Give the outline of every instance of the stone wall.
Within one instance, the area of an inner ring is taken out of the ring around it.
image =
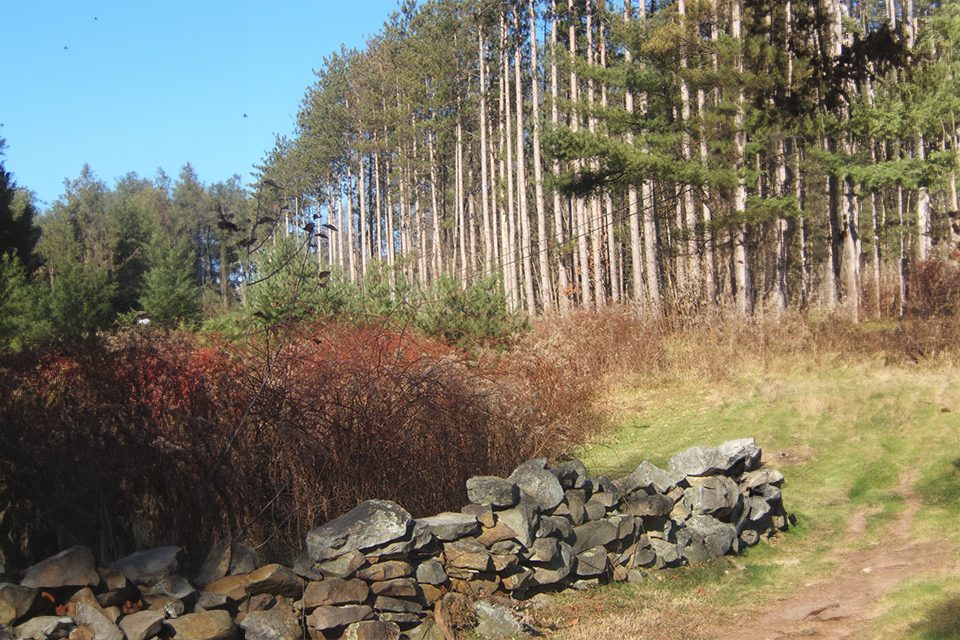
[[[592,477],[577,459],[550,465],[542,458],[520,464],[509,477],[473,477],[466,484],[469,503],[460,511],[415,519],[397,503],[372,499],[307,534],[306,556],[291,567],[260,563],[254,551],[235,542],[216,545],[191,581],[180,575],[184,551],[174,546],[141,551],[99,568],[89,548],[72,547],[29,568],[18,584],[0,583],[0,639],[145,640],[158,636],[195,640],[296,640],[302,638],[453,638],[458,626],[472,619],[479,635],[489,638],[513,637],[524,631],[516,604],[537,592],[593,586],[608,581],[641,582],[649,572],[734,554],[789,525],[780,490],[784,477],[777,471],[761,466],[761,450],[750,438],[711,447],[695,447],[674,455],[665,471],[646,461],[624,478]]]

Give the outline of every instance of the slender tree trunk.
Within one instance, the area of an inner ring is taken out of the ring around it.
[[[606,303],[606,294],[603,273],[601,208],[599,195],[592,193],[589,198],[590,210],[588,224],[591,255],[595,307],[603,307]],[[594,15],[593,0],[586,0],[586,35],[587,41],[586,56],[587,64],[591,67],[596,66],[594,40]],[[587,83],[588,105],[590,112],[588,119],[588,129],[591,134],[596,134],[597,121],[593,113],[596,99],[594,81],[592,77],[588,77]],[[597,169],[599,164],[592,162],[590,168]]]
[[[347,254],[349,258],[349,263],[350,279],[352,283],[356,283],[358,278],[358,271],[356,265],[356,256],[354,236],[353,207],[352,187],[353,183],[350,167],[348,163],[347,170],[347,236]]]
[[[736,308],[738,313],[745,316],[752,314],[751,294],[749,287],[749,271],[747,247],[747,226],[744,221],[735,223],[734,248],[734,271]],[[735,169],[737,173],[737,181],[734,198],[734,211],[736,216],[742,220],[745,213],[747,196],[745,179],[743,175],[746,140],[746,133],[744,127],[744,94],[742,88],[738,88],[736,100],[735,129]],[[731,0],[731,34],[739,47],[743,47],[742,34],[742,9],[741,0]],[[743,52],[737,52],[735,66],[737,73],[743,73]]]
[[[932,232],[931,228],[932,210],[928,186],[922,181],[918,189],[916,210],[918,233],[918,256],[921,261],[929,259],[932,251]],[[926,161],[926,153],[924,137],[922,133],[916,133],[916,157],[922,161]]]
[[[569,295],[570,289],[565,261],[565,247],[563,229],[563,219],[566,208],[561,204],[561,197],[559,191],[554,188],[553,193],[554,234],[557,247],[556,254],[558,293],[557,297],[559,309],[562,315],[567,315],[570,310],[571,303]],[[558,45],[557,22],[557,0],[551,0],[551,122],[554,128],[558,128],[559,120],[559,111],[558,106],[559,94],[557,60]],[[558,175],[560,171],[559,161],[553,159],[552,170],[554,175]],[[571,201],[568,196],[566,205]]]
[[[515,36],[514,62],[516,110],[516,157],[518,208],[517,213],[519,217],[521,238],[521,261],[527,314],[536,315],[536,301],[533,284],[532,263],[533,252],[526,189],[526,173],[524,141],[525,133],[523,111],[522,56],[522,40],[519,34],[519,21],[520,5],[514,8],[513,20]]]
[[[530,30],[529,39],[531,55],[531,69],[532,139],[535,191],[535,202],[537,218],[537,238],[539,273],[539,285],[541,302],[545,313],[553,309],[553,295],[550,270],[547,234],[540,137],[541,122],[538,53],[535,4],[534,0],[529,0],[528,5],[529,26]]]
[[[503,266],[505,274],[509,281],[508,291],[510,295],[512,310],[520,309],[520,292],[517,278],[516,223],[513,172],[513,142],[510,100],[510,76],[508,71],[507,30],[505,14],[501,11],[501,129],[502,135],[501,144],[506,153],[506,163],[505,167],[507,192],[504,230],[507,234],[506,245],[508,259],[504,259]]]
[[[484,275],[491,274],[493,261],[493,241],[494,233],[491,228],[490,211],[488,192],[488,172],[486,106],[487,93],[486,76],[486,64],[484,46],[483,31],[482,26],[478,32],[478,64],[480,75],[480,86],[479,121],[481,144],[480,158],[481,162],[481,210],[483,229],[483,236],[482,241],[484,253]]]
[[[581,305],[586,308],[593,307],[592,293],[590,288],[589,261],[587,239],[587,223],[584,203],[582,198],[576,195],[573,199],[573,206],[575,213],[576,225],[571,227],[571,233],[576,237],[579,261],[579,280],[581,292]],[[576,105],[579,97],[579,86],[575,67],[571,64],[570,77],[570,101],[573,106],[570,115],[570,128],[575,134],[579,129],[579,116]],[[568,0],[568,14],[570,18],[568,37],[569,51],[571,60],[576,60],[576,33],[574,4],[572,0]],[[574,171],[580,170],[580,161],[574,161]]]

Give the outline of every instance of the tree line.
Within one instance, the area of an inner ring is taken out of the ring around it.
[[[926,264],[957,259],[960,223],[957,189],[960,2],[696,0],[612,4],[606,0],[408,0],[361,49],[342,49],[323,60],[305,94],[291,136],[279,136],[246,186],[240,177],[205,185],[188,163],[174,181],[161,171],[153,180],[129,174],[109,187],[86,166],[43,215],[8,173],[0,170],[0,303],[5,344],[75,340],[117,323],[147,319],[165,326],[196,326],[200,319],[237,310],[272,322],[290,317],[290,301],[304,301],[306,313],[380,313],[429,300],[439,308],[423,325],[448,327],[451,308],[461,324],[482,312],[485,332],[506,313],[540,314],[626,302],[647,313],[697,313],[713,307],[744,315],[816,307],[855,318],[904,315],[911,297],[910,284]]]
[[[718,304],[745,315],[815,305],[859,317],[905,312],[910,269],[936,257],[952,258],[958,241],[956,172],[960,86],[957,79],[958,3],[724,0],[624,3],[616,7],[603,0],[447,0],[404,4],[365,48],[329,55],[303,99],[294,136],[280,139],[262,167],[276,205],[289,212],[290,228],[314,235],[318,258],[356,281],[381,264],[410,281],[426,284],[444,275],[463,284],[497,273],[511,308],[532,314],[630,301],[647,310],[694,310]]]

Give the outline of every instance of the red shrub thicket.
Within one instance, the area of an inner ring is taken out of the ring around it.
[[[239,344],[203,343],[193,335],[130,332],[111,336],[68,352],[12,356],[0,363],[0,491],[0,550],[7,552],[7,569],[78,542],[93,546],[105,560],[140,546],[175,542],[199,553],[213,539],[232,534],[264,547],[269,555],[284,557],[299,549],[307,529],[369,497],[395,499],[419,515],[459,507],[465,499],[464,481],[472,474],[504,474],[525,457],[557,454],[580,436],[589,417],[594,388],[570,373],[566,364],[525,355],[469,357],[435,341],[378,326],[313,325],[269,333]]]

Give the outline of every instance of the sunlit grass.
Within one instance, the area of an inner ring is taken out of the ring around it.
[[[775,595],[797,588],[830,570],[834,548],[866,546],[884,536],[885,526],[904,509],[903,485],[914,485],[923,500],[913,537],[918,540],[941,536],[957,542],[960,527],[960,375],[952,367],[886,366],[878,360],[848,364],[827,358],[816,360],[798,356],[789,361],[745,366],[725,380],[711,381],[677,375],[669,383],[632,381],[613,392],[609,402],[616,408],[616,428],[592,442],[579,453],[590,470],[616,478],[630,471],[645,458],[664,467],[672,454],[692,445],[714,445],[732,438],[755,437],[764,450],[764,461],[785,473],[784,501],[799,522],[790,532],[734,558],[725,558],[704,566],[657,573],[644,584],[603,587],[590,593],[579,624],[559,633],[562,638],[612,638],[631,629],[637,638],[710,638],[708,622],[764,605]],[[945,614],[933,614],[940,601],[931,600],[926,608],[905,609],[897,620],[920,629],[930,615],[946,621]],[[629,627],[629,613],[675,624]],[[855,512],[866,514],[865,531],[846,536]],[[607,614],[594,611],[624,610],[613,623]],[[565,595],[557,601],[572,607],[577,600]],[[694,614],[700,622],[683,621]],[[935,634],[910,637],[939,638]]]

